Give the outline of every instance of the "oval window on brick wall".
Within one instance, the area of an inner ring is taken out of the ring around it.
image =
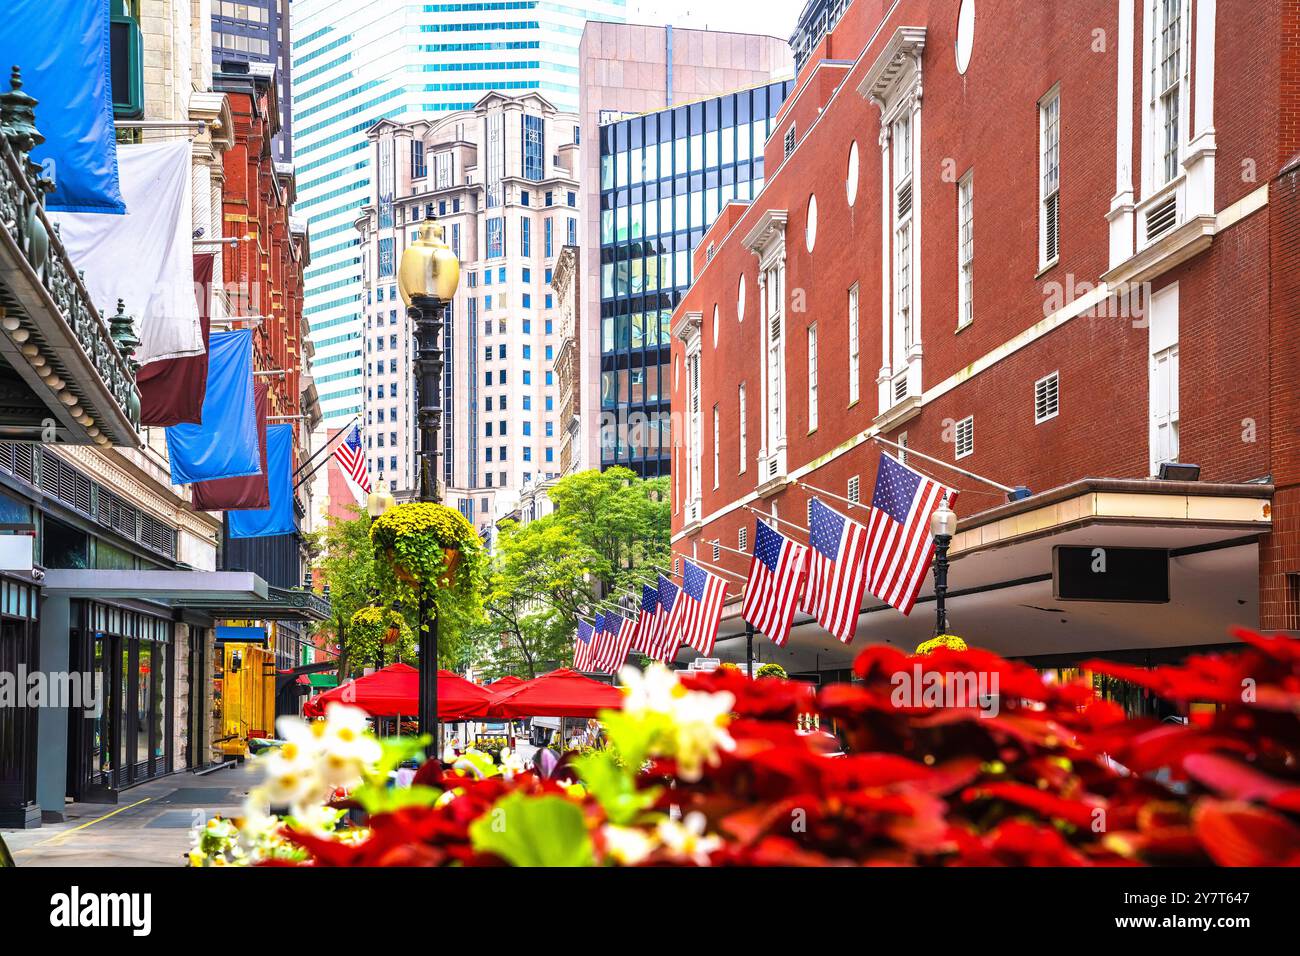
[[[737,317],[739,322],[743,322],[745,307],[746,283],[745,276],[742,272],[738,280],[737,303]]]
[[[973,49],[973,37],[975,26],[975,0],[962,0],[959,10],[955,46],[956,65],[959,74],[965,75],[968,67]]]
[[[805,233],[806,248],[809,253],[813,251],[816,239],[817,223],[817,203],[815,194],[810,196],[808,203],[806,220]]]
[[[849,206],[854,206],[858,185],[859,165],[858,146],[856,140],[850,144],[847,163],[846,186],[847,201]]]

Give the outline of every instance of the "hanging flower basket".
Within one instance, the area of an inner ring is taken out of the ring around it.
[[[397,578],[412,587],[453,587],[464,551],[481,549],[482,545],[476,531],[460,512],[442,505],[427,503],[408,503],[393,507],[374,522],[371,528],[371,539]]]
[[[914,653],[920,656],[927,655],[940,648],[944,648],[954,651],[966,651],[968,647],[965,641],[956,635],[944,634],[925,641],[918,645]]]
[[[434,614],[451,631],[462,631],[480,620],[487,561],[486,552],[475,528],[458,510],[438,504],[411,502],[392,507],[372,523],[370,532],[376,555],[376,570],[381,590],[390,597],[414,603],[424,600],[430,620]]]

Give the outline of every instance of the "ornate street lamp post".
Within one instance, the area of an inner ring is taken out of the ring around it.
[[[936,636],[949,633],[945,602],[947,590],[948,549],[956,529],[957,519],[955,513],[951,510],[945,497],[939,506],[931,515],[931,529],[935,544],[934,576],[936,601]]]
[[[438,449],[442,415],[442,375],[444,364],[442,337],[445,310],[453,298],[459,283],[459,261],[446,243],[444,226],[433,218],[417,228],[417,238],[404,250],[398,272],[398,285],[410,319],[414,322],[416,339],[415,376],[417,388],[419,440],[417,448],[419,501],[436,503],[439,499],[437,471]],[[435,609],[431,611],[426,589],[433,582],[422,582],[419,591],[419,731],[434,736],[434,748],[437,753],[437,677],[438,623]]]

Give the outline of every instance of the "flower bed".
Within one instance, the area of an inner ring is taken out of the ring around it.
[[[402,757],[355,733],[355,718],[334,710],[320,730],[290,724],[281,732],[295,749],[268,759],[267,797],[292,805],[288,819],[268,824],[264,812],[238,830],[239,860],[223,849],[222,862],[299,862],[317,865],[815,865],[842,864],[957,865],[1300,865],[1300,641],[1243,632],[1240,653],[1189,658],[1185,665],[1148,670],[1093,661],[1090,669],[1133,681],[1175,703],[1215,703],[1214,713],[1187,726],[1127,717],[1084,683],[1048,684],[1031,668],[980,650],[939,647],[922,658],[883,645],[866,648],[854,666],[859,682],[815,688],[797,681],[749,678],[730,669],[680,676],[658,665],[643,673],[627,668],[624,710],[601,715],[611,747],[563,757],[528,772],[507,751],[500,766],[473,750],[449,767],[426,761],[408,789],[385,788],[386,768]],[[993,693],[900,701],[899,684],[919,675],[949,691],[967,675],[981,675]],[[370,814],[368,826],[344,831],[331,824],[321,802],[338,786]],[[834,727],[847,755],[828,757],[834,737],[796,732],[796,714],[817,712],[823,730]],[[192,863],[214,862],[197,849]]]

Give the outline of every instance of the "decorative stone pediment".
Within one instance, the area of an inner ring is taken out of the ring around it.
[[[921,92],[922,58],[926,36],[926,28],[917,26],[902,26],[897,28],[858,86],[858,93],[878,106],[884,112],[897,100],[900,89],[919,97]]]

